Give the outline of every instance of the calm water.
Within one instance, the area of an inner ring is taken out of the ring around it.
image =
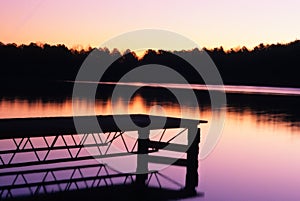
[[[200,184],[197,191],[206,193],[204,197],[189,199],[193,200],[281,200],[300,200],[300,115],[298,107],[300,102],[299,89],[265,88],[247,88],[230,86],[226,89],[236,93],[228,96],[228,103],[226,109],[226,118],[221,138],[212,153],[206,158],[200,161],[199,174]],[[0,104],[0,118],[31,117],[58,116],[72,116],[72,99],[67,99],[59,102],[54,100],[45,101],[39,100],[30,101],[22,99],[1,99]],[[171,102],[159,100],[154,102],[137,95],[130,102],[123,100],[121,96],[116,102],[97,100],[95,110],[97,114],[111,114],[112,108],[120,114],[129,113],[142,113],[147,114],[151,110],[152,114],[161,115],[161,108],[154,108],[150,105],[160,105],[164,110],[164,114],[175,117],[180,116],[180,111],[184,109],[187,118],[196,118],[200,114],[195,114],[193,108],[187,105],[180,108]],[[202,144],[211,124],[211,113],[209,105],[204,105],[201,109],[201,119],[209,120],[209,124],[201,125],[202,131]],[[163,171],[180,182],[184,181],[184,171],[179,168],[168,168]],[[91,114],[94,110],[88,100],[79,99],[75,102],[81,109],[81,114]],[[244,92],[248,94],[238,94]]]

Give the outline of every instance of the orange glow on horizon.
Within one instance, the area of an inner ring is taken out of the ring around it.
[[[190,0],[189,2],[158,1],[144,2],[134,0],[130,2],[126,1],[96,1],[88,2],[67,0],[62,2],[52,1],[20,1],[12,0],[1,2],[0,13],[0,25],[1,29],[0,40],[3,43],[27,44],[39,41],[53,45],[64,44],[70,48],[98,47],[104,42],[117,35],[135,30],[150,28],[169,30],[188,37],[193,40],[202,47],[213,48],[222,46],[226,50],[240,46],[246,46],[249,50],[261,43],[267,44],[286,43],[299,39],[300,33],[300,27],[296,25],[300,16],[298,9],[300,5],[300,1],[276,2],[270,0],[262,1],[245,1],[231,0],[224,2]],[[168,9],[172,3],[172,10]],[[134,6],[140,7],[137,11]],[[122,49],[127,47],[125,47],[116,47]]]

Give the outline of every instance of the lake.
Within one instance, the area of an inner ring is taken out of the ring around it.
[[[274,200],[300,200],[300,120],[300,89],[289,88],[232,86],[226,86],[227,95],[226,116],[221,135],[217,144],[211,153],[205,158],[199,161],[199,185],[196,191],[205,193],[203,197],[191,198],[186,200],[210,200],[214,201],[223,200]],[[181,117],[182,111],[184,111],[185,118],[198,118],[199,114],[195,114],[195,107],[187,104],[180,107],[170,99],[158,97],[148,97],[141,93],[137,93],[129,100],[124,99],[120,96],[112,102],[110,99],[96,99],[95,108],[91,108],[91,101],[81,98],[75,100],[76,107],[80,108],[80,115],[93,114],[94,110],[98,114],[112,114],[112,112],[122,114],[133,113],[148,114],[151,110],[151,114]],[[72,98],[58,99],[14,98],[3,98],[0,102],[0,118],[50,117],[55,116],[72,116]],[[200,147],[204,143],[212,121],[212,112],[209,104],[204,101],[200,108],[200,119],[208,120],[208,124],[201,125],[201,138]],[[185,175],[183,169],[170,167],[162,171],[180,182],[184,181]],[[206,89],[202,86],[193,84],[192,88],[200,91]],[[184,90],[184,86],[176,85],[169,85],[168,87]],[[161,107],[151,107],[157,104]],[[221,119],[214,119],[214,121],[221,121]],[[140,86],[137,82],[135,86]]]

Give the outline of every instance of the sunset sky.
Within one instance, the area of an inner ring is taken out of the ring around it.
[[[189,0],[185,1],[173,0],[155,0],[149,1],[133,0],[127,1],[105,0],[88,0],[84,1],[74,0],[28,0],[24,1],[18,0],[0,0],[0,42],[7,43],[27,44],[31,42],[39,42],[53,44],[64,44],[70,47],[82,46],[84,49],[88,46],[97,47],[106,40],[123,33],[139,29],[153,28],[158,29],[163,29],[179,33],[193,40],[201,46],[210,48],[222,46],[226,49],[239,46],[246,46],[250,48],[261,43],[286,43],[300,38],[300,28],[299,24],[300,16],[300,0],[294,0],[277,1],[271,0],[255,0],[251,1],[235,0]]]

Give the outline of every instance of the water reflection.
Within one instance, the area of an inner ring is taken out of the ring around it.
[[[76,99],[74,102],[74,106],[80,109],[76,110],[79,113],[76,115],[90,115],[95,114],[99,115],[122,114],[146,114],[153,113],[151,114],[161,115],[163,112],[166,116],[177,117],[183,117],[195,119],[199,119],[199,114],[195,112],[195,108],[187,106],[181,109],[178,104],[170,102],[157,102],[159,101],[148,102],[142,96],[136,96],[128,102],[128,100],[124,100],[120,97],[113,104],[111,100],[102,100],[98,99],[95,103],[95,108],[93,107],[94,103],[92,101],[84,99]],[[38,117],[72,116],[73,112],[72,99],[67,99],[61,102],[48,101],[40,100],[31,101],[20,99],[6,100],[8,99],[2,99],[0,102],[0,118],[15,118]]]
[[[300,164],[300,139],[299,137],[300,131],[299,127],[291,127],[289,123],[285,121],[269,120],[266,114],[255,116],[249,110],[242,113],[232,112],[228,112],[223,134],[221,139],[214,151],[208,158],[201,162],[201,170],[202,176],[200,176],[202,183],[202,188],[199,188],[205,192],[205,200],[298,200],[300,197],[300,192],[296,189],[300,184],[300,176],[299,172]]]
[[[247,95],[227,94],[228,101],[226,119],[221,139],[210,156],[200,162],[199,175],[200,184],[198,188],[198,192],[205,192],[205,196],[201,198],[190,198],[198,200],[300,200],[300,176],[299,172],[300,166],[300,123],[299,97],[283,96]],[[130,100],[125,100],[120,97],[114,104],[109,100],[96,100],[96,108],[91,108],[92,103],[88,100],[80,99],[76,100],[77,106],[81,108],[81,115],[92,114],[95,110],[97,114],[111,114],[113,110],[119,114],[130,113],[137,113],[146,114],[150,112],[159,115],[163,114],[180,118],[182,113],[187,118],[199,118],[199,114],[195,112],[194,107],[187,105],[179,109],[179,105],[171,101],[158,97],[148,97],[142,94],[134,97]],[[67,99],[59,102],[40,100],[31,101],[18,99],[1,99],[0,104],[0,118],[56,116],[72,116],[72,99]],[[209,121],[207,125],[202,126],[202,144],[208,131],[211,121],[210,105],[204,101],[200,112],[200,117]],[[166,175],[179,181],[183,180],[185,172],[178,168],[164,169]],[[159,107],[151,107],[155,105],[161,105],[164,111]]]
[[[100,115],[121,114],[143,114],[164,115],[174,117],[180,117],[193,119],[197,119],[201,118],[210,119],[210,108],[209,101],[202,101],[200,107],[200,115],[197,111],[195,106],[186,104],[182,106],[172,100],[157,96],[153,97],[142,94],[138,94],[130,100],[126,100],[120,97],[114,102],[109,99],[96,99],[95,107],[93,107],[94,103],[89,100],[79,98],[74,101],[74,105],[78,114],[75,115],[89,115],[96,114]],[[299,97],[283,96],[246,95],[229,94],[227,97],[229,103],[226,108],[228,113],[235,113],[235,116],[253,116],[253,121],[259,123],[265,122],[274,123],[278,122],[285,123],[291,126],[300,126],[300,111],[298,105],[297,107]],[[4,99],[0,100],[0,118],[15,118],[38,117],[70,116],[74,115],[73,112],[72,99],[68,98],[63,100],[41,99],[27,100],[29,99]]]

